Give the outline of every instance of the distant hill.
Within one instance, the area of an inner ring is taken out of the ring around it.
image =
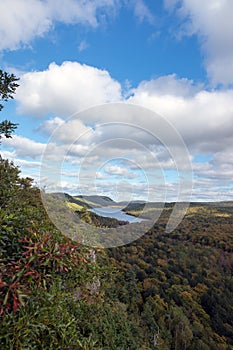
[[[94,204],[98,206],[105,207],[103,206],[113,205],[117,203],[109,197],[105,196],[101,196],[93,195],[91,196],[76,196],[73,198],[82,200],[82,199],[88,203]]]
[[[84,206],[88,208],[92,208],[92,205],[88,202],[86,201],[82,198],[72,196],[66,193],[58,192],[54,193],[52,193],[52,195],[58,198],[63,201],[66,201],[70,203],[74,203],[78,205],[79,206],[83,207]]]
[[[142,210],[147,204],[147,208],[155,208],[160,207],[164,204],[160,202],[147,202],[142,200],[126,201],[117,202],[113,200],[108,196],[96,195],[75,195],[73,196],[67,193],[56,192],[52,194],[63,200],[67,200],[68,202],[77,204],[80,206],[84,206],[89,209],[89,208],[111,206],[117,206],[124,207],[123,211]],[[191,202],[190,205],[191,207],[200,206],[217,207],[222,208],[229,208],[233,207],[233,201],[221,201],[217,202]],[[166,208],[171,208],[175,203],[166,202],[165,205]]]
[[[91,207],[95,207],[110,206],[118,203],[114,202],[111,198],[106,196],[92,195],[80,195],[78,196],[73,196],[74,199],[83,202],[81,203],[85,203]]]
[[[73,196],[69,194],[66,193],[57,192],[51,194],[62,200],[77,204],[80,206],[88,208],[100,207],[116,205],[117,203],[110,198],[106,196],[90,195],[77,195]]]
[[[132,201],[122,201],[117,203],[121,206],[126,206],[124,207],[131,205],[144,205],[148,202],[141,200],[136,200]]]
[[[233,207],[233,201],[221,201],[219,202],[211,202],[207,203],[211,206],[212,204],[212,206],[223,207]]]

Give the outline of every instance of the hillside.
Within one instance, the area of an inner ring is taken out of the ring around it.
[[[118,248],[98,249],[83,246],[62,235],[49,220],[42,204],[39,190],[33,187],[31,179],[21,179],[19,169],[11,163],[0,158],[0,237],[1,247],[0,266],[0,348],[6,350],[56,349],[121,350],[157,349],[162,350],[233,350],[233,283],[232,279],[233,265],[233,210],[231,205],[192,203],[185,217],[177,228],[170,234],[165,232],[166,223],[171,213],[173,203],[168,203],[159,219],[144,236],[129,244]],[[83,217],[88,211],[83,204],[83,198],[65,195],[70,204],[81,207]],[[91,220],[98,226],[114,227],[120,223],[93,216]],[[89,204],[112,203],[111,199],[88,197]],[[127,210],[133,210],[136,215],[142,208],[139,202]],[[154,208],[153,202],[148,208],[148,215],[152,215]]]
[[[74,203],[82,207],[90,208],[107,206],[116,205],[117,203],[115,202],[110,198],[106,196],[96,195],[75,195],[73,196],[67,193],[62,193],[56,192],[58,193],[53,193],[51,194],[55,196],[61,200],[66,200],[67,202]]]
[[[167,209],[151,230],[144,236],[129,245],[108,250],[109,256],[112,262],[121,273],[114,285],[116,288],[109,286],[109,292],[112,297],[117,294],[120,301],[127,306],[130,313],[140,326],[143,336],[153,349],[233,349],[233,320],[232,316],[233,304],[233,282],[232,278],[233,266],[233,210],[225,212],[221,207],[193,203],[182,222],[176,230],[170,234],[165,232],[165,226],[170,213]]]
[[[74,196],[75,199],[83,200],[88,203],[91,203],[91,205],[95,205],[96,207],[101,206],[108,206],[116,204],[112,199],[106,196],[94,195],[81,195],[79,196]]]

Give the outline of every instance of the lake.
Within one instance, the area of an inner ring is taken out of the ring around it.
[[[130,223],[134,223],[143,221],[144,219],[130,215],[127,214],[122,210],[118,208],[114,207],[100,207],[96,208],[93,208],[89,210],[100,216],[105,217],[114,218],[118,220],[128,221]]]

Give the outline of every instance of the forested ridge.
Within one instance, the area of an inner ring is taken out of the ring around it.
[[[104,250],[85,247],[63,236],[50,222],[43,207],[38,189],[32,186],[32,180],[21,178],[19,169],[12,163],[0,158],[0,224],[1,258],[0,299],[1,307],[0,348],[5,349],[189,349],[233,349],[233,312],[232,251],[233,247],[232,232],[232,207],[193,204],[176,230],[169,234],[164,231],[172,206],[164,210],[160,218],[151,230],[138,240],[128,245]]]
[[[171,233],[166,233],[165,228],[170,212],[166,210],[157,223],[145,236],[127,246],[112,249],[108,251],[113,264],[123,273],[115,286],[119,286],[117,295],[122,302],[127,304],[130,311],[142,326],[144,339],[146,338],[152,348],[165,349],[232,349],[233,341],[233,291],[232,270],[233,266],[232,213],[232,208],[193,204],[177,229]],[[117,292],[114,287],[113,295]]]

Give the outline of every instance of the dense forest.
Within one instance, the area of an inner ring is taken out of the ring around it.
[[[166,222],[170,211],[165,211],[160,219],[146,235],[130,245],[109,250],[109,255],[113,264],[121,271],[121,276],[114,285],[113,290],[109,293],[113,296],[117,293],[118,299],[126,305],[134,320],[136,319],[142,331],[143,339],[147,339],[147,348],[170,349],[233,349],[233,289],[232,270],[233,266],[232,213],[232,207],[221,207],[193,204],[177,229],[171,235],[165,232]]]
[[[167,205],[160,218],[145,235],[132,243],[121,247],[106,249],[95,249],[86,247],[62,235],[49,220],[42,204],[39,190],[32,186],[32,179],[20,177],[20,169],[10,162],[0,158],[0,238],[1,244],[0,307],[0,349],[30,349],[148,349],[228,350],[233,349],[233,285],[232,276],[233,258],[232,254],[233,248],[232,230],[233,216],[231,203],[209,205],[205,204],[192,204],[181,224],[170,234],[164,230],[173,205]],[[107,223],[93,215],[91,219],[98,225]],[[89,216],[86,209],[82,208],[81,213],[86,221]]]

